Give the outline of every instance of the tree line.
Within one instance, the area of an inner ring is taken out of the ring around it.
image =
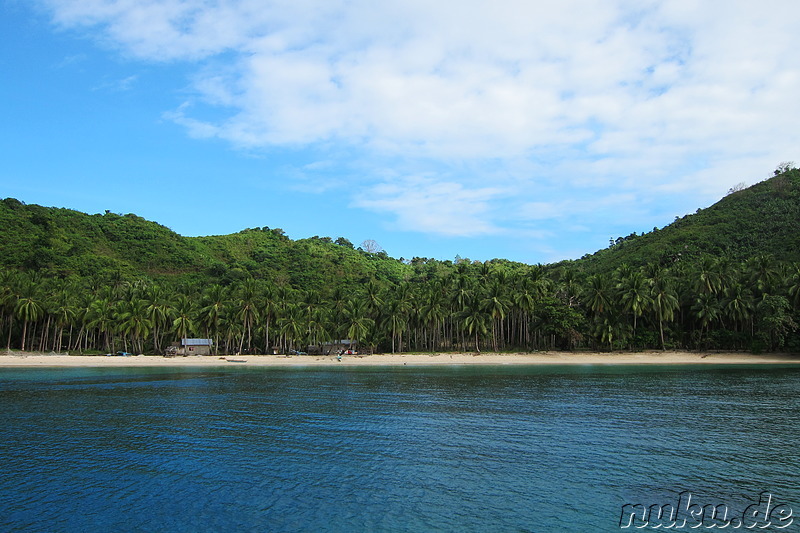
[[[763,253],[744,262],[710,256],[635,267],[624,264],[613,271],[586,275],[578,264],[554,266],[459,262],[426,275],[412,275],[401,281],[371,280],[356,287],[335,286],[309,290],[250,277],[226,284],[214,282],[184,282],[173,285],[120,275],[97,279],[45,277],[36,272],[8,268],[0,271],[0,340],[8,349],[89,353],[123,351],[160,354],[170,345],[188,337],[212,338],[217,353],[264,353],[319,350],[328,342],[350,339],[361,352],[485,351],[690,349],[699,350],[800,351],[800,263],[782,263]]]

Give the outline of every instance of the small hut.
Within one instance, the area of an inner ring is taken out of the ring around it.
[[[181,347],[179,351],[179,355],[211,355],[211,349],[213,345],[212,339],[184,338],[181,341]]]

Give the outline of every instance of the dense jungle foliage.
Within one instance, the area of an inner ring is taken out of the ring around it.
[[[612,240],[609,248],[578,260],[551,265],[527,265],[498,259],[481,263],[467,260],[395,259],[378,250],[357,248],[345,238],[316,237],[292,241],[279,229],[248,229],[232,235],[188,238],[134,215],[95,214],[25,204],[10,197],[0,201],[0,340],[9,349],[94,353],[120,350],[161,354],[168,345],[186,337],[212,338],[218,353],[253,353],[322,350],[327,342],[349,338],[362,351],[444,351],[459,350],[526,351],[552,349],[671,349],[777,351],[800,351],[800,171],[786,166],[772,178],[747,189],[734,190],[717,204],[649,233]]]

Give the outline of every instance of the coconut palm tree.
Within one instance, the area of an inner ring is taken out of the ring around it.
[[[611,309],[615,300],[614,290],[610,277],[606,274],[594,274],[587,279],[587,286],[584,292],[583,299],[586,306],[593,314],[596,317],[600,316]]]
[[[225,287],[218,284],[213,284],[206,289],[203,300],[204,304],[199,313],[199,319],[205,329],[208,336],[214,339],[214,353],[218,354],[219,339],[220,331],[220,323],[228,298],[228,293]]]
[[[242,326],[238,319],[235,316],[233,311],[230,306],[227,305],[220,319],[220,332],[224,340],[224,353],[231,353],[231,348],[238,346],[239,340],[243,335]]]
[[[361,299],[352,299],[348,301],[343,310],[343,315],[347,338],[354,342],[359,346],[366,338],[371,328],[374,324],[373,320],[367,317],[367,306]]]
[[[77,315],[77,309],[75,304],[77,289],[74,285],[68,284],[62,286],[53,296],[51,312],[54,319],[57,330],[57,335],[54,335],[53,347],[53,351],[60,352],[63,346],[63,335],[65,328],[75,323]]]
[[[505,297],[503,285],[500,280],[494,280],[490,285],[488,292],[482,303],[483,307],[485,311],[491,319],[491,324],[493,347],[495,352],[499,351],[499,346],[497,338],[497,327],[499,324],[500,330],[500,336],[503,337],[503,329],[504,321],[508,304]]]
[[[749,278],[750,286],[755,290],[758,295],[771,294],[775,293],[774,288],[777,284],[780,278],[775,258],[769,254],[760,254],[747,261],[745,268]]]
[[[430,340],[428,345],[432,351],[437,351],[440,341],[441,327],[445,319],[446,315],[444,296],[439,286],[435,285],[430,287],[423,299],[423,305],[421,310],[422,320],[427,326],[430,336]]]
[[[755,306],[752,291],[743,284],[738,282],[730,285],[726,292],[723,305],[725,316],[733,322],[735,328],[739,331],[744,331],[745,327],[745,322],[749,320]],[[736,328],[736,324],[741,327]]]
[[[513,307],[516,311],[517,315],[518,329],[518,343],[527,349],[531,349],[531,342],[530,327],[536,307],[537,298],[532,289],[532,284],[526,277],[519,280],[513,295]]]
[[[242,323],[243,329],[246,333],[248,354],[252,348],[252,332],[254,324],[258,321],[258,307],[257,303],[258,291],[258,286],[256,282],[253,278],[246,278],[238,288],[237,292],[238,296],[237,304],[237,316]],[[239,352],[243,350],[244,337],[243,335],[239,348]]]
[[[285,351],[296,347],[299,340],[303,338],[305,326],[303,318],[303,309],[295,304],[288,304],[286,308],[277,320],[280,335],[284,340]]]
[[[471,300],[473,301],[468,302],[466,307],[461,314],[462,327],[469,336],[474,336],[475,348],[476,352],[480,352],[479,338],[487,333],[488,329],[487,322],[488,317],[480,305],[480,302],[476,299]]]
[[[677,295],[673,287],[672,279],[663,272],[658,276],[651,280],[651,307],[659,326],[659,331],[662,350],[666,350],[663,323],[670,322],[674,319],[674,313],[679,307],[679,303]]]
[[[21,351],[25,350],[28,327],[30,323],[38,321],[44,313],[44,308],[37,293],[35,285],[29,284],[23,291],[23,295],[16,301],[15,312],[17,317],[23,321],[23,328],[21,344]]]
[[[461,335],[461,344],[466,344],[464,337],[465,330],[460,322],[469,305],[473,300],[474,288],[474,280],[468,276],[465,269],[467,267],[463,263],[458,265],[458,271],[450,278],[451,290],[450,309],[450,314],[453,319],[451,327],[451,334],[452,338],[449,344],[455,344],[459,340],[455,338],[456,331],[452,331],[457,328],[457,330]]]
[[[700,338],[702,339],[704,329],[707,335],[709,333],[711,324],[718,320],[721,314],[722,310],[719,300],[715,294],[709,293],[703,293],[696,296],[692,309],[695,317],[699,320],[701,325]]]
[[[365,291],[366,309],[368,313],[368,316],[374,320],[378,315],[383,305],[383,301],[379,284],[374,279],[370,279],[365,286]],[[341,301],[344,302],[346,298],[342,297]]]
[[[642,272],[638,271],[634,271],[628,276],[621,279],[617,286],[619,300],[624,310],[632,314],[633,318],[633,337],[636,337],[638,318],[647,312],[652,302],[650,292],[650,288],[647,280]]]
[[[161,339],[163,334],[167,329],[169,324],[175,318],[167,296],[165,291],[158,286],[153,285],[148,288],[144,298],[146,302],[147,316],[151,324],[153,347],[154,353],[162,353],[161,344]]]
[[[694,278],[694,291],[699,294],[718,294],[722,288],[722,278],[719,272],[719,266],[718,262],[715,258],[708,256],[703,256],[697,264],[693,273],[691,274]]]
[[[117,318],[119,331],[122,333],[125,339],[131,337],[132,349],[138,353],[144,353],[144,339],[149,333],[152,328],[152,323],[148,316],[148,305],[144,299],[134,298],[130,300],[121,302],[120,308]]]
[[[195,330],[195,307],[193,301],[185,295],[179,295],[175,301],[174,310],[174,319],[172,325],[172,330],[179,340],[189,338]]]
[[[328,325],[330,323],[328,311],[324,308],[318,307],[312,310],[305,320],[306,326],[306,345],[321,347],[322,343],[329,338]]]
[[[264,353],[270,353],[271,344],[270,339],[270,329],[278,311],[279,305],[276,299],[276,293],[272,286],[265,286],[259,302],[259,314],[263,322],[262,328],[264,339]]]
[[[10,270],[0,269],[0,328],[2,328],[6,320],[8,321],[8,329],[6,341],[6,349],[10,350],[15,305],[17,300],[17,294],[18,276],[15,271]]]
[[[800,308],[800,263],[793,263],[788,269],[786,280],[787,292],[790,301],[795,308]]]
[[[399,343],[399,350],[402,351],[402,335],[407,326],[407,310],[408,312],[407,302],[400,299],[392,299],[384,303],[382,311],[382,321],[383,327],[391,330],[391,341],[392,353],[396,353]]]
[[[92,329],[99,336],[103,339],[103,348],[108,352],[112,351],[114,327],[116,323],[114,315],[115,309],[113,303],[106,299],[93,299],[90,303],[86,313],[87,327]]]

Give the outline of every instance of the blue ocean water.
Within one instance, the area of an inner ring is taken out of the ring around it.
[[[662,504],[677,501],[679,493],[689,490],[698,500],[743,509],[766,491],[795,510],[800,525],[800,369],[781,367],[666,366],[662,367],[549,366],[332,369],[11,369],[0,369],[0,531],[184,531],[188,532],[221,531],[617,531],[625,503]]]

